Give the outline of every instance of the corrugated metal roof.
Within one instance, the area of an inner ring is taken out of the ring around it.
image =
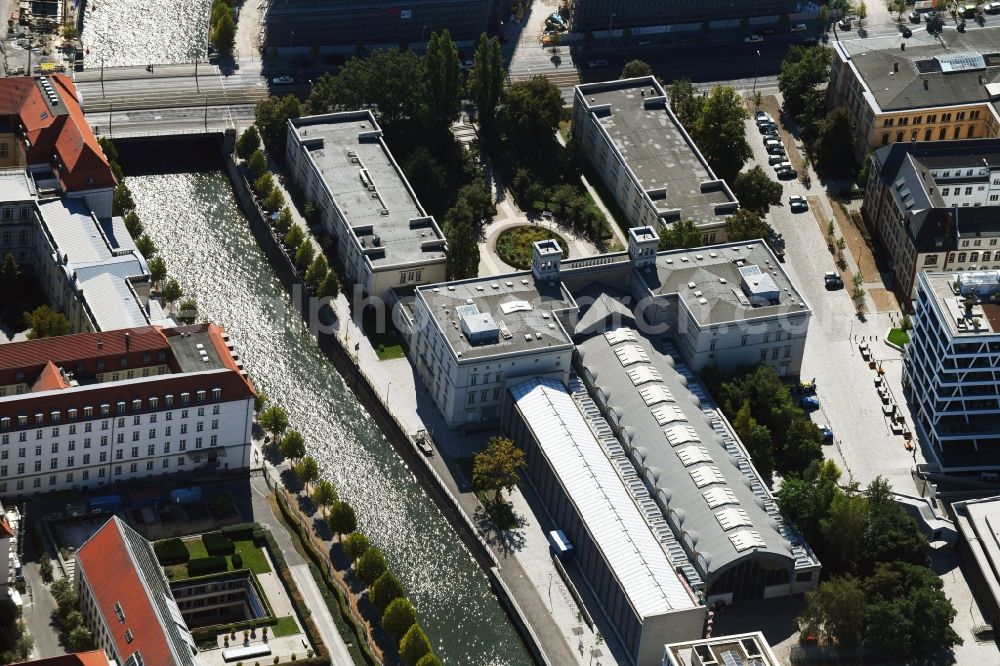
[[[70,197],[38,202],[44,223],[59,249],[68,254],[69,260],[74,263],[92,263],[108,259],[112,254],[102,234],[99,226],[92,217],[89,208],[83,200]]]
[[[637,613],[643,618],[698,606],[673,568],[623,483],[567,390],[557,380],[534,378],[512,388],[512,393],[518,409],[534,432],[540,448],[574,504],[581,519],[616,576]]]
[[[124,280],[108,273],[103,273],[80,283],[80,289],[100,331],[146,326],[150,324],[145,312]]]

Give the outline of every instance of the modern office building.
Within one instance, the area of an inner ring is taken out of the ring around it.
[[[649,666],[659,663],[663,643],[686,640],[703,635],[707,610],[677,571],[653,532],[563,383],[556,379],[533,378],[511,387],[512,410],[504,430],[527,452],[529,478],[554,521],[572,544],[576,563],[633,664]]]
[[[442,232],[434,218],[425,212],[382,137],[382,132],[370,111],[356,111],[298,118],[289,121],[286,152],[290,173],[308,201],[313,203],[322,216],[322,224],[333,239],[348,279],[360,285],[365,295],[386,299],[390,289],[437,282],[445,279],[446,243]]]
[[[125,666],[159,665],[166,666],[196,666],[197,646],[186,625],[150,543],[114,516],[80,547],[76,555],[75,586],[80,598],[81,610],[98,646],[116,663]]]
[[[956,271],[1000,269],[1000,226],[997,222],[1000,207],[1000,138],[921,143],[905,142],[882,147],[874,151],[862,211],[866,221],[890,262],[899,293],[914,297],[915,277],[918,270],[941,270]]]
[[[248,468],[255,393],[226,333],[212,323],[166,329],[146,327],[99,333],[78,334],[0,345],[0,496],[21,497],[48,491],[96,488],[112,482],[174,473],[187,474],[200,469],[239,470]]]
[[[0,167],[20,167],[28,170],[39,192],[49,195],[60,195],[82,198],[99,219],[110,218],[112,214],[112,195],[116,180],[106,157],[83,114],[78,91],[70,78],[60,73],[48,76],[0,78]]]
[[[944,30],[937,39],[925,31],[917,31],[908,40],[897,34],[864,39],[836,40],[831,42],[834,55],[828,93],[831,107],[843,106],[850,111],[854,125],[856,158],[861,160],[870,150],[893,143],[1000,137],[1000,112],[996,101],[1000,91],[1000,28],[985,27],[963,32]]]
[[[697,0],[665,0],[624,3],[617,0],[577,0],[569,5],[573,31],[596,31],[629,28],[633,35],[658,34],[664,31],[651,28],[681,24],[694,24],[694,28],[706,21],[721,21],[736,27],[742,18],[764,17],[771,16],[777,21],[780,15],[794,11],[795,4],[787,0],[734,0],[724,3],[708,3]]]
[[[1000,465],[1000,381],[994,369],[1000,362],[1000,270],[968,272],[918,272],[913,324],[904,358],[903,387],[910,404],[918,440],[923,444],[925,455],[945,473],[960,475],[984,475],[994,482]]]
[[[535,243],[531,271],[417,287],[413,301],[395,309],[393,320],[408,342],[408,352],[418,375],[451,428],[496,424],[505,389],[518,377],[545,376],[567,379],[577,337],[629,322],[649,335],[671,336],[685,362],[697,371],[714,362],[725,369],[765,362],[783,375],[796,375],[800,368],[811,311],[764,242],[735,243],[657,253],[658,235],[651,227],[630,228],[628,251],[563,262],[561,247],[552,240]]]
[[[970,586],[986,621],[996,629],[1000,624],[1000,496],[953,502],[951,506],[959,536],[958,549]]]
[[[688,133],[670,109],[667,95],[654,76],[580,85],[575,88],[572,129],[584,152],[632,226],[650,226],[659,230],[681,220],[691,220],[703,234],[703,245],[726,241],[725,219],[738,208],[738,202],[727,184],[716,176]]]
[[[401,44],[417,45],[426,41],[432,33],[447,29],[455,41],[474,41],[486,30],[491,14],[499,9],[493,0],[412,0],[404,4],[393,0],[346,0],[318,3],[313,0],[268,0],[264,3],[263,24],[266,47],[318,47],[397,46]]]
[[[661,666],[782,666],[760,631],[748,633],[715,637],[681,643],[669,644],[665,646]]]

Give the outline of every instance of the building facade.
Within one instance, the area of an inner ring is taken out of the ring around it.
[[[845,107],[850,113],[854,124],[856,157],[860,161],[870,150],[895,143],[1000,137],[1000,114],[996,102],[1000,80],[1000,55],[996,46],[1000,28],[988,27],[980,30],[961,32],[946,30],[941,33],[940,42],[925,32],[917,32],[913,39],[903,40],[897,35],[868,39],[831,42],[834,54],[828,93],[831,107]]]
[[[361,286],[365,296],[388,299],[390,289],[438,282],[445,279],[445,238],[434,218],[426,213],[385,143],[380,129],[370,111],[357,111],[300,118],[289,120],[286,151],[290,173],[308,201],[312,202],[321,215],[324,229],[332,237],[347,278]]]
[[[489,19],[498,8],[492,0],[412,0],[404,4],[391,0],[349,0],[335,4],[317,3],[310,0],[268,0],[265,4],[263,23],[266,47],[347,47],[352,50],[359,46],[397,46],[403,43],[414,45],[423,44],[434,33],[448,28],[453,40],[473,42],[486,30]]]
[[[116,663],[125,666],[159,665],[166,666],[196,666],[197,647],[186,625],[150,543],[115,516],[82,545],[76,555],[75,584],[84,618],[94,637],[95,643]]]
[[[22,497],[49,491],[97,488],[118,481],[192,472],[199,469],[239,470],[248,468],[255,392],[223,331],[211,323],[167,329],[148,327],[101,333],[78,334],[3,345],[0,349],[0,496]]]
[[[780,15],[794,11],[794,4],[788,0],[736,0],[726,3],[706,3],[699,0],[661,0],[657,2],[622,2],[614,0],[577,0],[570,5],[572,26],[575,31],[596,31],[612,29],[637,28],[688,23],[701,25],[705,21],[728,21],[738,24],[740,19],[762,16],[773,16],[776,20]],[[632,34],[645,34],[640,29]]]
[[[922,270],[974,271],[1000,268],[1000,224],[996,221],[1000,203],[1000,138],[921,143],[903,142],[874,150],[862,211],[865,220],[890,262],[899,293],[911,298],[915,295],[916,272]]]
[[[951,506],[959,536],[957,546],[970,586],[986,621],[995,628],[1000,624],[1000,558],[1000,534],[995,527],[1000,519],[1000,496],[954,502]]]
[[[1000,270],[957,273],[923,272],[918,273],[913,327],[904,358],[903,387],[910,402],[916,431],[929,460],[945,473],[983,477],[995,482],[1000,464],[1000,381],[993,370],[1000,362]]]
[[[651,226],[658,231],[676,222],[690,219],[702,232],[704,245],[726,241],[725,218],[738,208],[738,202],[727,184],[716,176],[690,136],[670,109],[666,93],[654,76],[581,85],[575,88],[572,129],[586,156],[633,227]]]

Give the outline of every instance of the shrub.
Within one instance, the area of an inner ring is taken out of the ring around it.
[[[426,655],[432,652],[431,646],[429,640],[419,624],[413,624],[400,641],[399,648],[400,656],[403,662],[409,666],[414,666]]]
[[[396,599],[404,596],[404,591],[401,584],[394,574],[390,571],[384,571],[371,586],[369,593],[369,597],[375,607],[380,611],[384,611],[391,602]]]
[[[363,534],[359,532],[353,532],[342,540],[341,545],[345,555],[352,563],[367,551],[370,545],[368,538]]]
[[[438,657],[432,653],[426,654],[417,661],[416,666],[442,666],[442,663]]]
[[[233,541],[246,541],[254,539],[257,535],[259,528],[256,523],[240,523],[242,524],[232,525],[224,527],[219,531]]]
[[[386,570],[386,566],[383,555],[378,548],[370,548],[357,560],[357,575],[367,586],[371,586]]]
[[[173,538],[154,543],[154,551],[160,564],[165,566],[186,563],[190,559],[190,555],[182,540],[178,538]]]
[[[191,559],[187,565],[188,573],[191,577],[226,571],[228,567],[227,558],[223,556],[211,556],[207,557]]]
[[[202,540],[209,555],[232,555],[235,551],[235,545],[231,539],[219,532],[211,532],[203,535]]]
[[[383,629],[390,634],[396,637],[402,637],[416,621],[416,612],[411,602],[403,596],[392,601],[384,611],[381,618],[381,624]]]
[[[234,570],[243,569],[243,564],[242,557],[240,553],[235,553],[231,557],[232,567]]]

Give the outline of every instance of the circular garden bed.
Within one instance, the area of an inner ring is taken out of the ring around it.
[[[541,240],[555,239],[562,248],[564,261],[569,257],[567,241],[559,234],[540,226],[530,225],[522,225],[506,229],[500,233],[495,242],[495,248],[498,255],[505,263],[518,269],[524,270],[530,268],[532,259],[533,243]]]

